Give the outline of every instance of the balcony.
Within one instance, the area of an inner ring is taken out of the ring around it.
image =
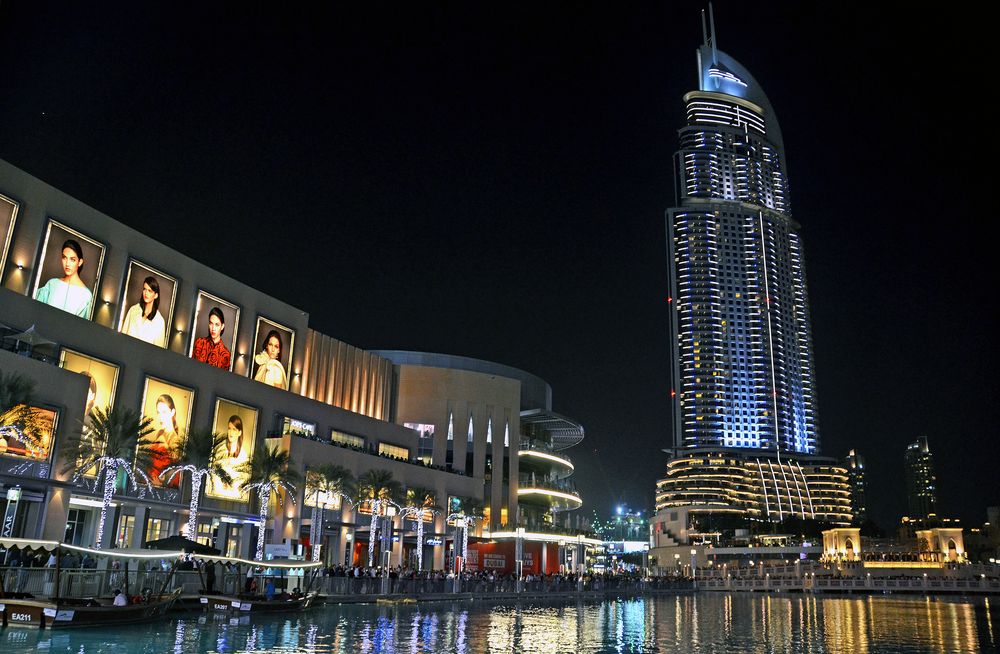
[[[519,445],[518,455],[520,468],[525,472],[537,472],[558,479],[563,479],[570,476],[575,468],[570,458],[563,454],[557,452],[546,443],[534,440],[522,439]]]
[[[565,480],[532,474],[520,474],[519,479],[518,497],[520,502],[545,505],[554,510],[572,510],[582,506],[582,500],[574,484]]]

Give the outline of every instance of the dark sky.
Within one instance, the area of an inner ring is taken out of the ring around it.
[[[554,409],[583,422],[588,438],[572,452],[587,507],[605,513],[617,502],[648,508],[670,444],[664,210],[673,204],[672,158],[683,117],[682,94],[696,87],[695,50],[701,40],[700,3],[358,3],[365,7],[294,8],[272,3],[71,3],[7,2],[0,7],[0,158],[198,260],[311,313],[312,327],[361,347],[447,352],[501,362],[539,374],[553,385]],[[823,450],[837,458],[854,446],[868,458],[875,517],[890,525],[905,511],[901,458],[906,443],[925,433],[937,458],[942,512],[981,523],[986,504],[999,504],[996,351],[986,338],[995,329],[993,247],[988,236],[996,135],[985,28],[954,10],[901,14],[877,4],[716,2],[718,46],[742,62],[765,88],[781,122],[788,158],[794,216],[803,225],[813,317]]]

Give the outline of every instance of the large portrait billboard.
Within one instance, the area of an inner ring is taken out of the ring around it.
[[[199,291],[196,306],[193,333],[195,337],[192,341],[189,355],[197,360],[224,370],[232,370],[236,337],[238,331],[240,308],[205,291]]]
[[[90,382],[84,416],[89,418],[91,411],[96,407],[106,411],[113,405],[118,377],[119,367],[107,362],[63,347],[61,352],[59,366],[66,370],[82,374],[89,378]]]
[[[177,279],[132,259],[129,264],[121,307],[122,311],[119,326],[120,332],[162,348],[167,346],[168,329],[171,323],[177,284]]]
[[[155,487],[165,485],[160,478],[162,471],[174,462],[176,449],[183,435],[189,427],[194,398],[194,391],[153,377],[146,377],[142,406],[142,415],[152,420],[151,426],[154,430],[145,440],[151,460],[146,471]],[[168,486],[176,487],[180,484],[177,476]]]
[[[288,390],[288,365],[291,360],[294,346],[294,330],[262,317],[258,317],[257,326],[253,350],[254,356],[251,368],[251,375],[254,380],[282,389]]]
[[[243,500],[242,487],[248,477],[240,472],[242,465],[249,461],[254,450],[258,413],[257,409],[228,400],[217,399],[212,432],[226,434],[226,446],[222,451],[216,453],[216,462],[220,464],[234,481],[228,486],[220,482],[214,475],[210,476],[206,489],[206,495],[214,498],[230,500]]]
[[[84,428],[81,437],[81,450],[89,447],[88,441],[91,437],[89,427],[91,413],[94,408],[99,408],[103,411],[108,411],[113,406],[118,378],[119,367],[115,365],[66,348],[61,349],[59,366],[63,369],[85,375],[89,380],[89,388],[84,413]],[[96,467],[84,472],[88,476],[95,476],[97,472]]]
[[[34,420],[32,426],[23,430],[7,429],[0,431],[0,455],[10,456],[35,461],[47,461],[51,453],[53,440],[57,424],[58,414],[55,410],[38,407],[30,407]],[[18,405],[24,407],[27,405]]]
[[[18,212],[19,206],[17,202],[1,194],[0,195],[0,279],[2,277],[10,243]]]
[[[91,319],[95,303],[94,298],[99,280],[106,247],[99,242],[50,218],[38,268],[34,297],[39,301],[86,319]]]

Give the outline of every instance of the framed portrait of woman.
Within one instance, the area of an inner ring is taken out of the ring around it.
[[[244,500],[246,496],[242,492],[242,486],[247,480],[247,475],[239,470],[249,459],[254,450],[257,424],[259,414],[257,409],[240,403],[219,398],[216,403],[212,432],[226,435],[225,447],[217,453],[215,460],[232,478],[232,483],[228,485],[224,484],[215,476],[211,475],[206,486],[206,495],[215,498],[229,500]]]
[[[117,331],[162,348],[166,348],[175,300],[177,282],[175,278],[133,259],[129,261],[123,295],[119,304],[121,311]]]
[[[236,305],[207,292],[199,290],[195,313],[193,333],[189,353],[190,357],[218,368],[231,371],[236,358],[235,346],[239,323],[240,308]]]
[[[59,366],[64,369],[82,374],[89,378],[90,384],[84,415],[88,418],[93,408],[100,408],[106,411],[113,406],[119,371],[119,367],[113,364],[67,348],[61,348]]]
[[[294,348],[294,331],[290,328],[286,327],[261,316],[258,316],[254,343],[252,364],[250,368],[250,375],[252,379],[279,388],[287,390],[289,386],[289,379],[291,372],[289,368]]]
[[[19,207],[19,203],[12,199],[0,193],[0,279],[1,281],[17,216]]]
[[[194,391],[156,378],[146,376],[142,404],[142,415],[152,421],[150,426],[154,430],[144,439],[149,445],[150,464],[146,471],[154,486],[169,486],[175,488],[179,486],[179,479],[175,478],[170,484],[165,484],[161,476],[162,471],[174,462],[173,452],[190,425],[190,421],[194,400]]]
[[[96,302],[95,298],[106,251],[105,245],[57,221],[50,218],[39,259],[33,297],[39,301],[86,319],[91,319]]]
[[[25,429],[20,432],[13,430],[8,433],[0,432],[0,455],[35,461],[47,461],[51,454],[54,435],[56,431],[58,418],[58,411],[49,408],[30,406],[35,422],[31,429]]]
[[[107,412],[113,407],[119,373],[119,366],[67,348],[61,348],[59,366],[66,370],[84,375],[89,379],[88,395],[84,412],[84,425],[90,427],[90,414],[95,407]],[[83,429],[81,435],[81,449],[88,447],[87,439],[91,437],[89,429]],[[84,472],[85,476],[95,476],[98,470],[94,467]]]

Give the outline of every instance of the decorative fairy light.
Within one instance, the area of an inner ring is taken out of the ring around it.
[[[183,466],[167,466],[161,474],[167,484],[171,483],[175,477],[186,471],[191,475],[191,497],[189,505],[189,514],[187,528],[188,539],[197,540],[197,518],[200,500],[200,493],[203,481],[211,471],[205,468],[199,468],[191,463]]]
[[[104,478],[101,508],[96,537],[97,550],[103,547],[103,538],[108,508],[110,507],[114,493],[117,476],[120,470],[131,483],[134,490],[138,488],[136,477],[140,477],[146,488],[152,493],[152,482],[144,471],[134,466],[132,462],[120,457],[101,456],[94,461],[98,469],[97,479]],[[83,470],[78,469],[72,478],[74,483],[84,474]]]
[[[312,548],[312,561],[319,561],[321,555],[320,548],[316,546],[322,535],[322,528],[324,520],[325,509],[326,503],[320,499],[323,494],[328,496],[332,493],[324,493],[320,487],[314,485],[311,495],[314,501],[312,513],[312,523],[310,527],[310,541]],[[333,493],[333,495],[340,498],[341,502],[346,501],[353,507],[354,503],[348,496],[340,492]]]
[[[260,520],[255,560],[259,562],[263,560],[265,532],[268,506],[272,495],[278,490],[283,490],[293,504],[295,503],[295,486],[289,482],[278,480],[249,483],[243,486],[246,492],[257,490],[260,506],[259,516]],[[282,501],[281,495],[277,493],[276,498],[280,508]]]

